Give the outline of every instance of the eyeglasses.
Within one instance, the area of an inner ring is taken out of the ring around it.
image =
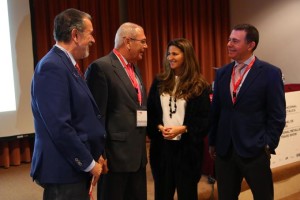
[[[138,41],[141,42],[142,45],[147,45],[147,43],[146,39],[138,40],[139,39],[129,38],[134,41]]]

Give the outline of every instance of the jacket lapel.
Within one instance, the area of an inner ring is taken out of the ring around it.
[[[94,107],[98,110],[99,114],[100,112],[96,103],[85,81],[79,74],[73,65],[69,57],[61,50],[57,47],[53,47],[54,49],[54,50],[62,60],[62,61],[75,79],[83,90],[87,93],[91,100],[94,105]]]
[[[222,76],[219,81],[219,87],[221,87],[224,89],[220,90],[225,92],[219,95],[223,96],[225,98],[225,102],[229,102],[227,103],[232,104],[231,92],[230,90],[231,78],[232,70],[234,65],[234,61],[232,64],[229,64],[229,67],[225,68]]]
[[[130,79],[129,78],[124,68],[116,56],[112,51],[110,56],[112,60],[112,64],[114,68],[114,71],[119,79],[121,80],[125,87],[128,92],[128,93],[135,103],[136,105],[138,101],[137,98],[137,94],[136,90],[133,86]]]
[[[137,76],[139,80],[137,81],[140,83],[140,87],[142,88],[140,88],[142,96],[142,106],[146,106],[147,102],[147,99],[145,87],[143,83],[141,75],[139,70],[138,67],[134,66],[134,70],[136,74],[136,76]]]

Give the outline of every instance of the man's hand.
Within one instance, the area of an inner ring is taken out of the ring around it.
[[[95,186],[99,179],[102,172],[102,164],[95,162],[95,165],[90,172],[93,176],[93,178],[92,185]]]
[[[107,163],[107,159],[104,159],[102,155],[101,155],[98,161],[102,166],[102,174],[107,174],[109,170],[108,167]]]

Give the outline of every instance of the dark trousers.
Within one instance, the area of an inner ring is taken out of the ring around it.
[[[98,199],[103,200],[147,200],[146,177],[146,168],[142,167],[136,172],[113,172],[109,171],[108,174],[102,175],[98,184],[98,191],[97,195]]]
[[[43,200],[89,200],[89,193],[88,195],[89,189],[89,180],[78,183],[68,184],[48,184],[44,185],[44,187]]]
[[[181,161],[180,150],[181,152],[179,141],[165,141],[164,143],[163,152],[161,156],[156,156],[157,160],[152,160],[152,171],[154,180],[155,188],[155,200],[173,200],[176,189],[178,200],[197,200],[198,198],[197,186],[199,179],[194,174],[193,170],[182,170],[185,168],[181,166],[188,164]]]
[[[252,192],[254,200],[274,200],[274,194],[272,174],[270,167],[270,160],[269,156],[263,149],[258,156],[251,158],[243,158],[237,155],[237,153],[232,149],[229,154],[225,157],[221,157],[217,156],[215,165],[216,167],[216,171],[218,191],[218,196],[219,200],[237,200],[240,193],[242,180],[245,178]]]

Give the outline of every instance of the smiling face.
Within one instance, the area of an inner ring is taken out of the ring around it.
[[[79,54],[78,52],[80,59],[81,59],[85,58],[89,56],[89,48],[94,42],[95,44],[95,40],[92,34],[93,33],[93,29],[92,22],[88,19],[86,18],[82,21],[84,21],[84,26],[85,28],[83,32],[81,32],[77,31],[77,37],[78,41],[77,46],[78,44],[78,48]]]
[[[146,48],[147,49],[148,48],[145,33],[144,35],[144,30],[140,28],[137,28],[136,35],[135,37],[131,37],[126,39],[129,40],[130,50],[130,58],[126,59],[130,62],[135,62],[142,59],[144,54]]]
[[[252,50],[254,48],[255,44],[255,42],[247,42],[246,37],[246,32],[243,30],[233,30],[230,35],[227,45],[228,51],[228,56],[239,63],[243,62],[249,58],[252,54],[253,53]]]
[[[183,69],[184,57],[183,52],[177,47],[172,45],[168,47],[167,60],[169,61],[170,67],[174,71],[176,75],[180,75]]]

